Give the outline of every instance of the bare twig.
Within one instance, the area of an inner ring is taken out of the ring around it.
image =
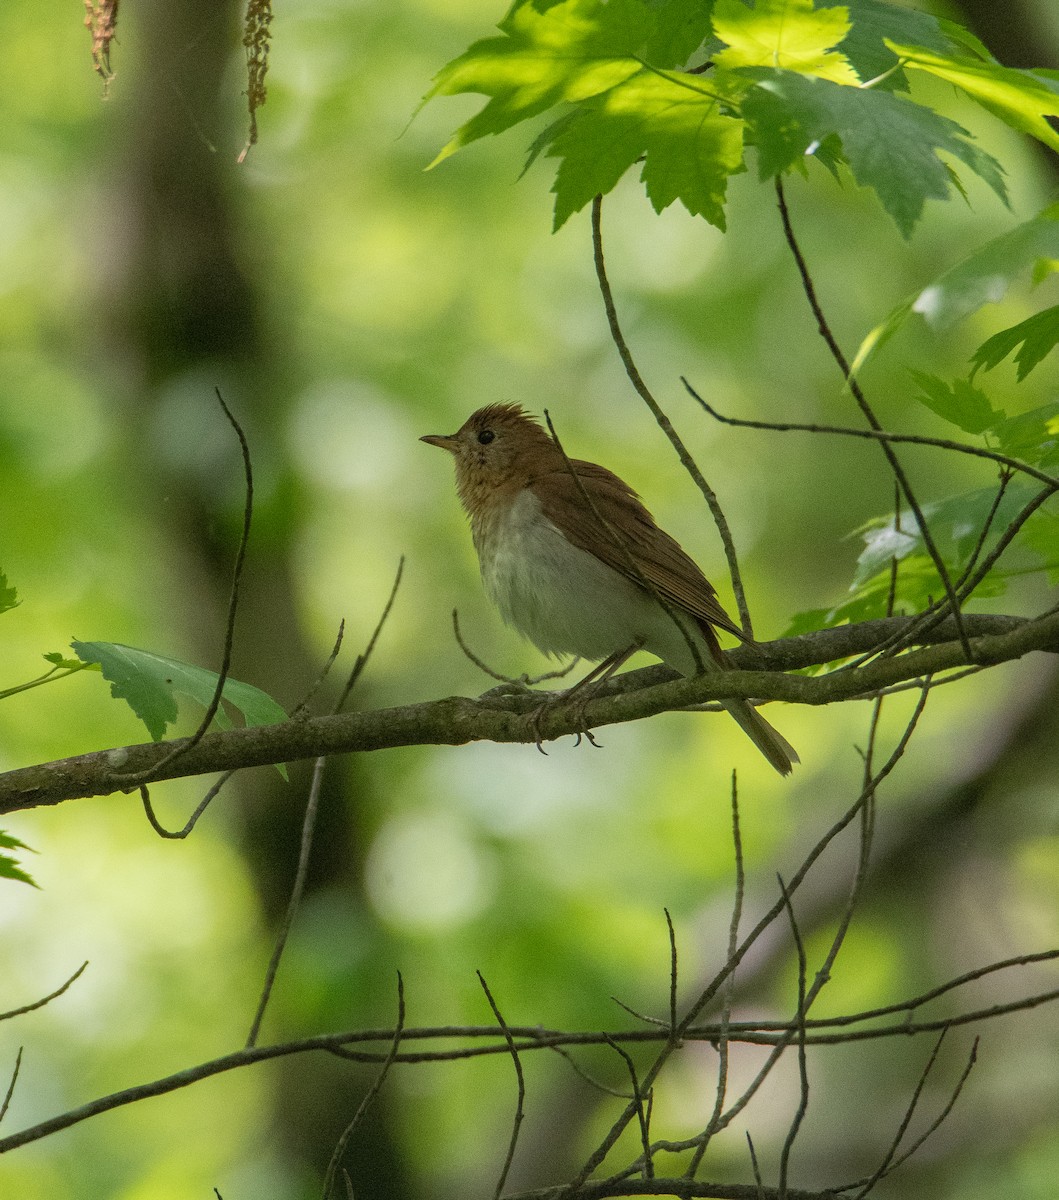
[[[729,426],[775,432],[799,432],[842,436],[900,444],[922,445],[986,459],[1059,488],[1059,478],[1024,461],[986,447],[981,447],[957,441],[923,435],[900,434],[873,428],[867,429],[812,423],[784,422],[738,418],[723,414],[700,395],[682,375],[681,381],[692,398],[715,420]]]
[[[164,839],[178,840],[186,838],[190,834],[209,805],[236,772],[232,770],[226,772],[210,787],[185,824],[180,830],[169,830],[162,826],[154,811],[147,784],[140,784],[139,790],[146,817],[156,833]]]
[[[327,760],[323,754],[315,762],[303,822],[298,864],[283,925],[278,936],[268,965],[262,990],[246,1044],[248,1049],[255,1045],[274,984],[279,965],[305,888],[324,772]],[[358,656],[345,685],[333,709],[334,716],[343,708],[368,661],[392,609],[403,573],[404,559],[402,555],[386,603],[365,648]],[[330,661],[337,655],[341,638],[341,630]]]
[[[281,959],[300,904],[308,874],[308,865],[314,835],[326,758],[321,756],[315,762],[303,820],[297,868],[283,923],[277,938],[267,967],[263,984],[245,1046],[250,1049],[256,1045],[264,1015],[271,996]]]
[[[865,1182],[853,1200],[863,1200],[874,1188],[877,1182],[887,1174],[910,1124],[927,1080],[932,1070],[948,1031],[943,1028],[921,1073],[897,1130],[878,1168]]]
[[[206,1079],[253,1064],[293,1055],[324,1051],[362,1063],[383,1063],[388,1055],[377,1051],[351,1051],[349,1045],[393,1042],[392,1030],[359,1030],[319,1035],[279,1044],[238,1050],[169,1075],[110,1093],[0,1139],[0,1155],[73,1126],[98,1115],[156,1096],[168,1094]],[[807,1045],[843,1044],[858,1040],[910,1036],[990,1020],[1059,1000],[1059,988],[1009,1002],[933,1021],[896,1023],[890,1026],[828,1035],[807,1035]],[[393,1061],[404,1063],[456,1061],[511,1052],[505,1041],[497,1043],[495,1026],[444,1026],[404,1030],[401,1042],[457,1038],[472,1042],[480,1039],[488,1044],[464,1046],[454,1050],[397,1053]],[[508,1027],[519,1053],[573,1045],[605,1045],[609,1039],[621,1042],[669,1042],[667,1028],[629,1031],[578,1033],[529,1027]],[[753,1033],[753,1029],[732,1023],[733,1041],[770,1046],[798,1032],[792,1026],[787,1033]],[[716,1026],[691,1027],[681,1033],[685,1040],[715,1041],[719,1032]],[[687,1194],[711,1195],[696,1184]],[[798,1200],[792,1189],[787,1200]]]
[[[935,1119],[919,1138],[903,1153],[891,1162],[883,1174],[890,1174],[911,1157],[933,1134],[947,1118],[954,1107],[971,1072],[976,1064],[979,1041],[977,1037],[973,1044],[963,1071],[954,1088],[947,1103]],[[867,1195],[863,1191],[860,1196]]]
[[[340,621],[333,648],[313,683],[301,700],[291,711],[290,715],[291,719],[295,719],[308,711],[311,702],[326,679],[338,656],[344,639],[345,629],[345,619]]]
[[[452,614],[454,636],[461,650],[468,659],[485,674],[501,683],[517,686],[531,687],[542,682],[563,678],[571,672],[581,660],[575,657],[562,669],[545,673],[538,676],[516,678],[497,672],[481,659],[466,643],[459,625],[458,610],[454,608]]]
[[[15,1062],[10,1080],[3,1100],[0,1104],[0,1124],[7,1114],[17,1081],[21,1065],[23,1052],[23,1047],[20,1046],[17,1052]]]
[[[494,1192],[494,1200],[500,1199],[513,1159],[524,1114],[525,1084],[521,1061],[512,1035],[481,972],[477,971],[477,976],[494,1015],[504,1035],[515,1069],[517,1081],[517,1101],[507,1153]]]
[[[253,474],[249,447],[243,429],[224,400],[220,390],[216,387],[215,396],[239,441],[244,471],[245,493],[243,523],[234,567],[228,607],[222,661],[213,695],[199,726],[191,736],[176,743],[166,756],[144,771],[127,775],[117,774],[114,778],[126,791],[157,778],[167,765],[191,751],[207,733],[220,706],[231,662],[241,579],[251,528],[253,509]]]
[[[678,964],[677,943],[672,918],[668,908],[664,908],[669,940],[670,958],[669,1021],[671,1030],[675,1038],[677,1027]]]
[[[733,537],[718,499],[666,414],[656,400],[640,374],[621,329],[605,265],[603,250],[601,224],[602,196],[597,195],[592,202],[592,230],[595,268],[610,332],[630,382],[649,408],[657,423],[669,440],[684,467],[700,491],[709,507],[724,547],[741,626],[747,639],[753,639],[753,629]]]
[[[734,969],[728,976],[721,991],[720,1032],[717,1040],[718,1068],[714,1107],[709,1120],[699,1138],[685,1173],[687,1177],[694,1178],[723,1113],[727,1093],[729,1058],[731,1013],[736,973]],[[733,769],[731,791],[732,831],[736,872],[735,893],[727,949],[727,961],[731,961],[736,955],[745,889],[745,870],[739,817],[737,775]]]
[[[0,1021],[16,1018],[30,1012],[34,1011],[43,1007],[66,992],[87,968],[89,964],[87,959],[60,987],[47,995],[33,1002],[15,1009],[0,1013]]]
[[[405,1003],[403,979],[399,971],[397,975],[398,1007],[397,1020],[389,1053],[371,1086],[362,1099],[353,1118],[343,1131],[337,1142],[326,1172],[322,1193],[322,1200],[328,1200],[333,1184],[335,1175],[352,1134],[379,1093],[388,1074],[397,1056],[405,1021]],[[350,1186],[348,1175],[344,1175],[348,1193]]]
[[[650,1136],[649,1114],[645,1110],[637,1072],[631,1056],[614,1039],[608,1039],[608,1043],[622,1058],[629,1072],[632,1088],[632,1099],[635,1106],[639,1125],[642,1150],[642,1159],[641,1174],[643,1179],[652,1179],[655,1175]],[[648,1096],[649,1105],[652,1097]]]
[[[815,318],[821,335],[827,345],[867,423],[875,432],[882,429],[831,329],[818,299],[810,272],[794,233],[785,197],[781,177],[777,174],[775,181],[778,204],[786,240],[795,260],[806,296]],[[924,545],[937,571],[947,596],[951,613],[957,624],[958,635],[967,661],[974,662],[969,640],[962,623],[960,603],[947,568],[936,544],[906,473],[891,445],[883,439],[880,445],[890,467],[915,517]]]
[[[804,944],[787,888],[781,876],[777,876],[797,954],[798,968],[798,997],[795,1021],[797,1033],[799,1076],[799,1103],[781,1149],[778,1189],[780,1200],[786,1200],[788,1189],[789,1160],[793,1145],[809,1106],[809,1084],[806,1055],[806,1039],[805,1018],[809,1002],[806,985],[807,963]]]
[[[748,1130],[746,1136],[756,1188],[758,1199],[762,1200],[764,1193],[763,1181],[755,1149],[751,1135]]]
[[[388,598],[366,646],[357,657],[341,694],[332,711],[336,715],[343,710],[351,693],[368,663],[379,638],[392,610],[402,578],[405,561],[404,555],[401,555]]]

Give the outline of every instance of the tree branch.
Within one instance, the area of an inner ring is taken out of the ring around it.
[[[738,698],[820,705],[870,697],[885,687],[964,666],[964,650],[953,641],[943,641],[897,657],[873,662],[861,668],[810,677],[774,671],[737,669],[685,679],[660,666],[627,673],[611,682],[576,715],[559,705],[540,716],[540,693],[493,691],[477,699],[456,696],[395,708],[294,720],[209,734],[175,761],[167,757],[183,740],[142,744],[99,751],[0,774],[0,815],[123,790],[130,773],[151,770],[167,759],[157,778],[177,778],[343,753],[380,750],[412,745],[460,745],[476,741],[531,744],[577,733],[586,719],[590,728],[636,720],[708,701]],[[788,670],[831,661],[868,647],[903,618],[893,618],[811,634],[737,651],[731,657],[737,665],[766,662]],[[973,636],[976,661],[985,666],[1015,660],[1036,649],[1059,653],[1059,610],[1032,621],[1008,617],[964,617],[964,628]],[[940,638],[951,626],[951,620],[931,635]]]

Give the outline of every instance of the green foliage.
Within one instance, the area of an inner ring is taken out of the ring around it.
[[[869,333],[859,348],[852,367],[856,371],[914,315],[920,316],[932,330],[939,332],[951,328],[989,303],[999,302],[1017,278],[1030,269],[1038,279],[1059,259],[1059,203],[1055,203],[1008,232],[991,240],[891,311],[884,321]]]
[[[744,169],[744,146],[755,146],[761,179],[772,178],[815,157],[830,169],[844,160],[858,184],[872,189],[905,237],[911,233],[928,198],[944,199],[963,187],[949,162],[953,158],[983,179],[1006,202],[1002,168],[956,123],[896,91],[907,88],[907,70],[929,74],[953,84],[1012,127],[1059,149],[1059,137],[1045,119],[1059,113],[1059,75],[1046,71],[1011,70],[996,63],[977,39],[955,24],[872,0],[855,0],[847,6],[813,4],[812,0],[722,0],[694,5],[690,0],[566,0],[548,4],[519,0],[500,24],[501,36],[480,40],[441,70],[428,97],[470,92],[490,97],[484,108],[456,131],[434,163],[484,135],[496,134],[547,112],[553,118],[531,146],[530,162],[542,152],[560,160],[554,184],[556,228],[596,195],[609,192],[632,165],[642,163],[641,178],[656,212],[678,200],[692,213],[723,229],[727,178]]]
[[[113,697],[125,700],[146,726],[153,740],[160,741],[178,716],[177,693],[190,698],[206,708],[214,696],[219,677],[217,673],[156,654],[115,643],[73,641],[72,646],[81,662],[98,664],[104,676],[110,683]],[[274,723],[286,719],[286,713],[276,701],[256,687],[227,678],[222,697],[241,713],[248,726]],[[233,722],[221,706],[215,716],[216,724],[223,729],[231,728]]]
[[[956,379],[950,385],[938,377],[922,372],[911,370],[910,374],[921,390],[917,398],[934,413],[967,433],[980,434],[991,428],[1003,417],[1003,413],[995,410],[985,393],[967,380]]]
[[[5,878],[27,883],[35,887],[38,886],[29,874],[22,869],[15,858],[9,854],[0,853],[0,878]],[[28,850],[32,852],[32,848],[28,846],[17,838],[0,830],[0,850]]]
[[[1019,323],[988,338],[978,349],[972,357],[976,369],[983,367],[988,371],[996,366],[1014,350],[1017,369],[1017,378],[1020,383],[1059,342],[1059,306],[1052,306]]]
[[[907,512],[897,518],[892,514],[874,518],[854,532],[864,540],[848,598],[833,608],[800,614],[791,625],[790,634],[889,615],[892,594],[894,613],[916,613],[943,595],[943,585],[914,518]],[[997,487],[971,490],[923,506],[923,515],[951,577],[957,580],[973,566],[998,532],[1003,531],[1037,493],[1037,489],[1021,484],[1010,484],[999,499]],[[974,590],[977,599],[1003,595],[1011,578],[1045,570],[1053,579],[1059,568],[1059,518],[1045,510],[1037,510],[1019,533],[1019,544],[1037,560],[1030,565],[994,566]]]

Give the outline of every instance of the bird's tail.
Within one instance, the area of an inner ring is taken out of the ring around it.
[[[780,733],[759,714],[748,701],[737,699],[728,699],[721,702],[763,755],[779,774],[786,776],[791,773],[793,764],[800,762],[799,755]]]

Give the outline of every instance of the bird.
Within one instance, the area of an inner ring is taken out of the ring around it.
[[[559,444],[533,416],[514,403],[492,403],[474,412],[454,435],[425,435],[419,440],[448,451],[454,458],[457,493],[468,516],[485,590],[505,621],[547,655],[572,655],[601,664],[588,678],[603,670],[606,677],[638,650],[647,651],[685,677],[730,666],[714,630],[722,630],[745,642],[751,641],[722,608],[712,585],[677,541],[659,527],[634,490],[613,472],[592,462],[567,458]],[[794,748],[744,699],[726,699],[721,702],[775,770],[785,776],[800,759]]]

